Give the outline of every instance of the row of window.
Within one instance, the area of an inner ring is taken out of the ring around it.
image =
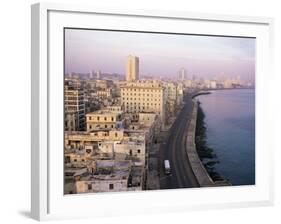
[[[143,94],[139,93],[138,96],[147,96],[150,97],[148,96],[155,97],[161,97],[161,94]],[[130,93],[131,94],[127,93],[122,93],[122,97],[123,96],[127,95],[128,97],[128,95],[133,96],[133,95],[136,96],[138,95],[135,93],[134,94]]]
[[[109,184],[109,188],[110,190],[114,189],[114,184]],[[88,190],[92,190],[92,184],[88,184]]]
[[[92,121],[92,118],[95,118],[90,116],[88,117],[90,121],[91,119]],[[98,121],[100,121],[100,117],[98,115],[97,120]],[[107,117],[104,117],[104,121],[107,121]],[[114,117],[111,117],[111,121],[114,121]],[[93,119],[93,120],[94,120],[95,119]]]
[[[104,128],[110,128],[108,127],[114,128],[114,125],[106,125],[105,123]],[[94,126],[90,125],[87,127],[91,130],[93,127]]]
[[[85,159],[81,159],[81,162],[85,162]],[[75,162],[77,162],[77,159],[72,160]]]
[[[154,110],[155,108],[148,107],[144,107],[143,105],[143,107],[139,106],[138,107],[136,106],[132,107],[126,106],[126,111],[136,111],[138,108],[139,112],[141,110],[145,110],[143,111],[148,110]]]
[[[161,89],[153,89],[142,87],[138,88],[132,88],[126,89],[122,88],[121,91],[123,91],[128,92],[126,91],[131,92],[131,91],[138,92],[140,91],[145,92],[160,92],[163,90]]]
[[[124,98],[125,97],[122,98],[124,102],[126,99],[128,100],[126,101],[131,100],[137,100],[137,98]],[[150,101],[150,98],[148,98],[142,99],[138,98],[138,101],[142,101],[140,100],[145,101]],[[151,101],[161,101],[161,99],[157,99],[153,98],[155,99],[151,99]]]
[[[141,105],[145,106],[145,103],[140,104],[142,103],[138,103],[134,102],[135,103],[131,102],[128,102],[126,103],[128,107],[128,105],[134,105],[132,104],[137,105]],[[154,103],[146,103],[148,105],[154,106],[152,105],[157,106],[157,103],[153,104]],[[160,102],[158,105],[161,106]]]

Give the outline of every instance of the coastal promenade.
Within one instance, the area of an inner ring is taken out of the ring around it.
[[[196,100],[194,98],[193,103],[193,107],[187,133],[186,148],[186,153],[191,167],[200,187],[207,187],[226,186],[230,186],[231,184],[225,180],[219,181],[214,182],[208,173],[201,161],[196,149],[195,138],[196,128],[198,109],[198,104]],[[210,94],[208,93],[204,93],[204,92],[199,95],[204,94]],[[193,96],[193,98],[198,95],[198,94]]]
[[[209,94],[205,92],[195,92],[185,96],[185,104],[170,128],[166,140],[161,144],[159,152],[159,159],[160,189],[169,189],[184,188],[203,187],[226,186],[230,185],[225,181],[220,181],[214,182],[203,165],[196,150],[195,137],[197,117],[198,108],[198,104],[194,98],[198,95]],[[163,164],[164,160],[169,160],[171,167],[171,174],[165,176]]]
[[[205,187],[214,186],[214,182],[213,181],[206,170],[200,159],[196,149],[195,140],[196,125],[197,119],[198,106],[197,102],[193,99],[193,108],[189,125],[187,133],[186,148],[186,154],[188,158],[194,174],[195,175],[200,186],[201,187]]]
[[[159,153],[159,159],[160,181],[160,188],[163,189],[190,188],[200,186],[197,181],[186,153],[186,144],[187,132],[191,117],[192,109],[193,107],[192,94],[190,94],[185,96],[185,103],[183,107],[176,118],[169,131],[168,135],[161,145]],[[164,170],[164,160],[169,160],[171,167],[171,175],[165,175]]]

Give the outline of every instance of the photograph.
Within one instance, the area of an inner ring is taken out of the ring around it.
[[[167,190],[187,188],[218,187],[230,187],[256,184],[255,154],[255,117],[256,37],[250,36],[225,36],[188,33],[178,33],[123,30],[95,29],[74,27],[64,27],[63,39],[64,43],[64,106],[64,147],[61,152],[65,159],[61,162],[64,168],[64,195],[72,194],[158,190]]]

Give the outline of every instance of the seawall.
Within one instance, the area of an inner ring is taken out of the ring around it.
[[[222,181],[214,182],[208,173],[201,161],[198,154],[196,149],[195,138],[196,126],[197,120],[198,106],[197,102],[193,99],[193,106],[191,118],[187,133],[186,148],[186,152],[194,174],[195,175],[200,186],[201,187],[205,187],[224,186],[228,186],[230,185],[227,181]]]

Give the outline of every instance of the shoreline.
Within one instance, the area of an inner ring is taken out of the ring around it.
[[[208,147],[207,140],[206,129],[205,116],[204,112],[201,106],[200,105],[200,101],[197,101],[198,107],[198,114],[196,122],[195,138],[196,150],[201,161],[207,172],[214,182],[221,181],[225,181],[230,182],[224,178],[221,174],[216,171],[215,166],[218,163],[220,163],[219,159],[218,159],[214,149],[209,146]]]
[[[219,177],[223,178],[233,186],[248,185],[255,184],[255,119],[254,107],[255,103],[255,89],[241,89],[237,94],[236,90],[229,94],[218,91],[211,92],[215,95],[200,97],[194,99],[198,104],[198,114],[199,114],[196,125],[201,127],[201,132],[196,131],[196,144],[199,156],[202,163],[212,178],[213,178],[212,172],[215,172],[215,178],[219,173]],[[242,107],[240,114],[230,112],[226,114],[222,113],[218,115],[216,111],[224,109],[223,101],[217,101],[215,106],[213,99],[217,99],[216,96],[223,97],[231,103],[233,99],[238,101],[233,101]],[[234,123],[226,123],[226,130],[222,129],[217,125],[217,121],[220,122],[230,117],[236,122]],[[210,156],[210,159],[200,153],[201,148],[206,149],[211,148],[210,154],[214,153],[219,156]],[[240,158],[241,156],[245,156],[243,162],[234,158]],[[241,121],[244,124],[248,124],[244,126],[235,125]],[[241,143],[241,138],[246,143]],[[240,131],[244,131],[242,136]],[[233,143],[228,145],[228,141]],[[234,169],[235,165],[238,167]],[[239,133],[236,136],[235,133]],[[227,137],[227,141],[224,138]]]

